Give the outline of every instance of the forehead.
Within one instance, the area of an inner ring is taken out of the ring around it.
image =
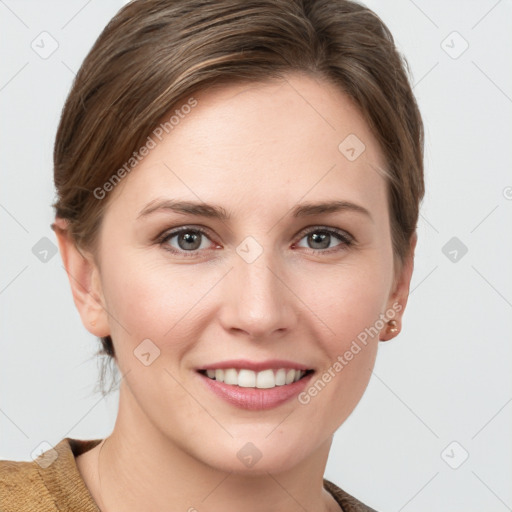
[[[374,169],[384,165],[379,148],[367,124],[351,100],[330,82],[303,75],[290,75],[286,79],[264,83],[232,84],[203,91],[194,95],[195,106],[177,119],[169,133],[164,133],[160,140],[154,136],[155,146],[116,188],[111,199],[114,205],[141,209],[148,200],[161,195],[216,202],[219,195],[239,205],[283,199],[297,202],[305,194],[312,200],[315,194],[329,194],[334,197],[336,190],[351,195],[351,199],[364,199],[358,196],[373,194],[371,200],[378,201],[382,195],[383,177]]]
[[[185,139],[189,150],[191,145],[196,144],[198,150],[207,149],[213,153],[217,147],[222,150],[230,148],[235,155],[239,148],[257,155],[266,150],[266,157],[273,150],[277,155],[300,156],[311,156],[312,151],[326,151],[335,157],[339,156],[339,143],[350,135],[357,136],[366,147],[365,160],[382,163],[376,142],[365,120],[352,100],[335,85],[328,80],[301,74],[292,74],[284,78],[267,82],[244,84],[232,84],[202,91],[194,96],[198,105],[173,128],[176,149]]]

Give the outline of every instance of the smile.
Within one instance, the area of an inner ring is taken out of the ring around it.
[[[271,369],[267,369],[260,371],[255,371],[248,369],[227,368],[225,369],[217,369],[199,370],[199,373],[205,375],[210,379],[230,385],[248,388],[269,389],[278,386],[286,386],[298,381],[308,374],[313,372],[313,370],[305,370],[285,368]]]

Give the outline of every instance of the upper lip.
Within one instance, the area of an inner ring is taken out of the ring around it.
[[[231,360],[221,361],[202,366],[197,370],[227,369],[231,368],[240,369],[248,369],[256,372],[268,369],[278,369],[282,368],[304,370],[304,371],[312,369],[304,364],[288,360],[278,359],[271,359],[263,361],[252,361],[244,359],[237,359],[235,360]]]

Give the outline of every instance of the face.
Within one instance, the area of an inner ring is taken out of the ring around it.
[[[129,417],[140,429],[184,450],[198,460],[226,471],[244,471],[237,454],[241,448],[262,456],[253,470],[270,471],[294,466],[315,455],[358,404],[369,381],[379,341],[389,318],[398,319],[405,304],[410,275],[395,275],[385,180],[377,168],[385,165],[376,142],[356,108],[334,85],[301,75],[290,75],[285,82],[226,86],[195,95],[197,104],[112,191],[102,226],[97,257],[97,290],[105,310],[83,307],[82,318],[96,314],[99,320],[94,335],[111,334],[123,379],[119,415]],[[289,368],[313,370],[293,384],[282,384],[281,378],[297,378]],[[200,208],[177,208],[176,203],[196,203]],[[337,201],[338,208],[311,207]],[[208,374],[227,379],[228,383],[210,379]],[[255,390],[253,378],[262,386],[276,386]],[[236,373],[214,371],[234,367]]]

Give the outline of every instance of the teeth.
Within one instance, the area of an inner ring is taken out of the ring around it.
[[[233,368],[228,369],[205,370],[208,377],[227,384],[253,388],[266,389],[273,388],[277,386],[287,385],[297,381],[304,376],[306,372],[301,370],[289,369],[281,368],[277,370],[268,369],[258,372],[246,369],[242,369],[238,370]]]
[[[276,386],[274,373],[272,369],[266,369],[268,370],[261,371],[256,374],[256,387],[262,389],[268,388],[272,388]]]
[[[275,376],[275,384],[278,385],[285,385],[286,383],[286,370],[284,369],[278,369]]]
[[[235,369],[228,369],[224,370],[224,377],[223,382],[227,384],[236,385],[238,384],[238,378],[237,373]]]
[[[256,372],[249,370],[243,369],[239,371],[236,385],[243,387],[256,387]]]

